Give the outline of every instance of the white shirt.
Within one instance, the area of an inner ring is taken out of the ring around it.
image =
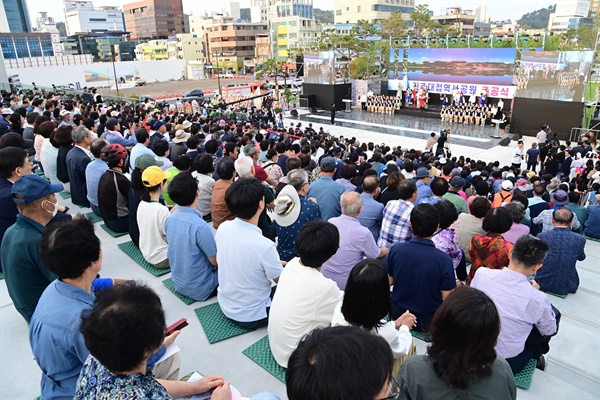
[[[522,148],[521,148],[517,145],[514,149],[513,153],[512,162],[514,164],[521,164],[523,160],[523,157],[525,153],[524,147]]]
[[[213,188],[215,181],[211,176],[205,174],[201,174],[196,171],[192,172],[192,176],[196,178],[198,182],[199,196],[197,204],[197,209],[201,214],[203,216],[209,215],[211,212],[211,200],[212,196]]]
[[[95,158],[89,149],[87,149],[78,145],[73,146],[76,147],[80,149],[92,160],[96,159]]]
[[[137,219],[140,233],[139,244],[140,249],[144,257],[149,263],[154,265],[159,264],[167,259],[168,244],[166,239],[165,222],[167,218],[170,214],[168,208],[157,202],[153,202],[141,201],[138,207],[137,214]]]
[[[412,345],[413,340],[408,327],[402,324],[399,329],[395,329],[395,321],[382,321],[383,325],[372,331],[385,339],[391,347],[394,357],[395,358],[399,358],[408,354]],[[351,326],[345,319],[341,311],[342,303],[341,301],[335,309],[331,324],[333,326],[343,325],[344,326]]]
[[[277,252],[275,243],[262,236],[261,230],[256,226],[237,218],[232,221],[223,222],[217,231],[215,238],[217,247],[218,277],[219,284],[218,291],[218,302],[224,314],[229,318],[242,322],[248,322],[257,321],[267,317],[266,308],[271,306],[271,280],[278,278],[283,268]]]
[[[276,361],[283,367],[287,367],[289,358],[302,337],[319,327],[327,327],[331,322],[336,305],[342,300],[343,294],[334,281],[323,276],[320,271],[313,268],[304,266],[297,257],[288,262],[281,275],[269,314],[268,334],[271,350]]]
[[[536,138],[538,141],[538,143],[545,143],[546,141],[547,136],[547,132],[543,130],[541,130],[536,134]]]

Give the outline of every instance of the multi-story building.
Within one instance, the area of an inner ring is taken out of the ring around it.
[[[261,64],[265,62],[271,58],[270,53],[270,47],[269,40],[270,42],[269,34],[256,34],[255,55],[255,60],[257,65]]]
[[[500,21],[492,23],[491,29],[491,33],[495,35],[499,35],[514,34],[519,29],[519,25],[517,23],[510,20],[505,21]]]
[[[188,61],[205,61],[203,41],[201,35],[193,34],[178,34],[171,37],[167,40],[168,59],[182,59]]]
[[[365,20],[371,23],[377,24],[382,20],[386,19],[394,12],[400,12],[405,20],[410,21],[410,15],[414,10],[415,0],[335,0],[334,5],[334,24],[343,24],[356,23],[360,20]]]
[[[600,0],[591,0],[590,2],[588,16],[591,18],[595,18],[600,15]]]
[[[63,48],[61,42],[60,34],[56,26],[55,21],[51,17],[47,17],[46,21],[41,25],[40,31],[43,32],[50,33],[52,42],[53,52],[55,56],[63,56]]]
[[[165,39],[160,39],[156,40],[151,40],[145,43],[142,43],[136,46],[135,51],[137,61],[158,60],[165,60],[169,59],[168,55],[167,40]]]
[[[119,61],[132,61],[136,60],[135,49],[138,43],[131,41],[125,41],[120,43],[115,47],[115,51],[116,57]]]
[[[42,57],[51,57],[55,55],[53,50],[51,33],[0,33],[0,45],[1,51],[5,60],[11,60],[23,58]]]
[[[271,39],[270,37],[271,55],[281,61],[287,61],[290,49],[301,49],[314,48],[319,40],[321,32],[321,27],[314,18],[313,13],[313,0],[269,0],[268,13],[268,20],[270,25]]]
[[[269,23],[269,7],[272,0],[250,0],[250,4],[251,20],[252,23]]]
[[[27,7],[26,0],[3,0],[0,4],[0,32],[7,33],[25,33],[32,32],[32,30]]]
[[[71,36],[83,32],[89,32],[94,33],[112,31],[125,31],[125,24],[123,12],[117,7],[94,7],[93,2],[84,0],[84,1],[79,0],[77,1],[65,1],[63,5],[67,35]]]
[[[243,74],[254,69],[255,63],[254,59],[255,55],[256,35],[268,33],[268,25],[259,23],[236,22],[231,18],[224,17],[213,23],[205,26],[204,31],[204,40],[206,48],[206,56],[210,71],[216,73],[217,68],[223,73]]]
[[[590,9],[590,0],[558,0],[555,12],[550,14],[548,25],[548,31],[557,33],[564,32],[571,28],[569,26],[578,26],[582,23],[576,19],[589,17],[588,16]]]
[[[486,30],[489,36],[490,25],[481,25],[486,23],[482,21],[478,21],[478,19],[482,19],[482,10],[476,10],[476,12],[458,7],[448,7],[450,8],[443,9],[440,15],[435,15],[431,17],[431,20],[445,26],[451,26],[456,30],[457,34],[471,35],[475,34],[475,25],[477,21],[481,24],[478,26],[478,34],[484,34]]]
[[[40,32],[42,31],[45,24],[49,17],[48,16],[48,12],[39,12],[39,14],[35,21],[35,31]]]
[[[182,0],[142,0],[132,3],[124,4],[123,9],[124,9],[126,30],[131,33],[131,40],[168,38],[170,35],[185,32]]]

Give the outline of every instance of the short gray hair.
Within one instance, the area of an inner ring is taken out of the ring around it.
[[[518,223],[519,223],[525,218],[526,214],[526,212],[523,204],[516,202],[510,202],[506,204],[505,203],[504,207],[511,215],[513,222]]]
[[[254,163],[253,161],[250,157],[246,156],[244,157],[238,157],[235,162],[234,166],[237,173],[240,177],[247,177],[251,175],[252,174],[252,170]]]
[[[340,200],[341,209],[343,214],[353,216],[358,214],[363,204],[363,197],[359,193],[347,191],[341,195]]]
[[[292,186],[297,191],[301,190],[304,185],[308,182],[308,174],[305,170],[299,169],[294,169],[288,173],[287,178],[288,176],[288,184]]]
[[[73,142],[77,144],[83,142],[91,133],[85,126],[81,125],[74,128],[72,132],[72,136]]]
[[[249,157],[252,157],[253,155],[258,153],[258,151],[255,145],[253,144],[248,144],[244,146],[244,154]]]

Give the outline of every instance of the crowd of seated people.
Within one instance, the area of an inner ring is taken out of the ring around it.
[[[113,398],[113,393],[149,391],[157,398],[181,397],[213,389],[213,399],[231,398],[228,383],[221,376],[209,376],[198,383],[178,382],[179,359],[171,358],[156,364],[177,335],[164,337],[164,313],[155,292],[135,282],[96,278],[102,266],[102,246],[90,221],[61,204],[56,195],[69,185],[73,204],[96,213],[113,232],[127,232],[148,262],[157,268],[170,268],[176,291],[201,302],[215,297],[226,317],[239,327],[254,329],[266,327],[275,361],[287,368],[288,398],[329,399],[322,377],[358,357],[362,369],[374,362],[370,392],[356,391],[344,398],[382,398],[397,390],[409,398],[426,385],[432,398],[443,397],[448,390],[493,392],[499,398],[515,398],[513,376],[533,357],[543,370],[551,337],[557,333],[561,314],[540,290],[561,294],[575,293],[580,285],[575,263],[585,259],[585,236],[600,239],[600,158],[589,137],[574,145],[542,142],[546,154],[537,173],[519,164],[484,161],[339,137],[298,124],[292,128],[276,127],[274,121],[225,119],[213,109],[189,114],[160,109],[157,105],[97,104],[40,94],[42,111],[2,104],[2,119],[24,112],[23,131],[32,120],[33,140],[13,128],[0,136],[0,261],[9,294],[21,316],[30,324],[30,343],[42,373],[41,391],[44,398]],[[408,330],[422,331],[432,338],[427,357],[417,354]],[[136,331],[122,331],[121,323],[141,308],[147,311]],[[53,346],[61,346],[73,357],[66,358]],[[46,177],[33,173],[38,167]]]

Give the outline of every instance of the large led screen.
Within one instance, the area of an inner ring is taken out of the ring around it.
[[[516,97],[562,101],[569,101],[580,102],[584,100],[585,89],[593,59],[593,51],[564,51],[559,52],[539,51],[528,51],[521,54],[519,65],[515,79],[517,88]]]
[[[432,93],[451,93],[459,90],[464,94],[480,94],[485,91],[490,97],[513,98],[515,88],[512,84],[513,80],[516,49],[484,49],[480,48],[462,49],[424,49],[416,48],[408,50],[407,73],[407,78],[398,76],[398,80],[406,82],[408,87],[417,88],[425,87]],[[396,84],[394,81],[393,86],[402,88],[402,83]]]

